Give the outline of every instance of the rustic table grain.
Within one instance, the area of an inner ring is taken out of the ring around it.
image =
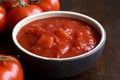
[[[86,71],[80,74],[73,77],[58,79],[56,80],[120,80],[120,0],[60,0],[61,4],[61,10],[68,11],[72,11],[82,13],[87,15],[95,19],[101,23],[105,29],[107,34],[107,37],[106,44],[105,48],[103,52],[100,56],[96,63],[90,68]],[[15,46],[12,41],[11,34],[11,32],[8,28],[0,37],[0,53],[7,54],[9,54],[15,56],[20,53],[16,50]],[[33,70],[23,67],[24,69],[25,76],[25,80],[48,80],[52,78],[43,77],[34,72]]]

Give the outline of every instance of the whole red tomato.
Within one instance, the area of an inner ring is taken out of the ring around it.
[[[6,27],[6,13],[3,7],[0,5],[0,33],[2,33]]]
[[[3,3],[7,13],[11,12],[9,11],[12,10],[13,7],[14,9],[14,7],[19,5],[19,2],[16,0],[4,0],[2,1]],[[31,2],[28,0],[24,0],[22,1],[26,4],[29,4]]]
[[[10,28],[13,29],[16,24],[21,20],[26,17],[34,14],[40,13],[43,11],[36,5],[29,5],[27,6],[19,6],[12,9],[9,13],[7,17],[7,22]]]
[[[2,55],[0,53],[0,80],[24,80],[24,75],[22,67],[20,63],[16,58],[12,56]]]
[[[34,0],[33,3],[34,4],[38,5],[43,11],[53,11],[60,10],[60,1],[58,0]]]

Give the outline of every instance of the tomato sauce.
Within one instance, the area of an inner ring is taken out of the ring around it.
[[[79,20],[69,18],[59,17],[52,17],[54,18],[49,18],[37,20],[30,23],[24,26],[23,27],[19,32],[17,36],[17,39],[21,46],[25,48],[27,50],[35,54],[46,57],[53,58],[66,58],[75,56],[83,54],[91,50],[96,47],[96,46],[99,42],[100,38],[100,36],[99,32],[90,25],[86,23]]]

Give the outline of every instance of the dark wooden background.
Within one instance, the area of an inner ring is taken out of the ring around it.
[[[120,0],[60,0],[61,2],[61,10],[68,11],[73,11],[85,14],[91,17],[92,17],[97,20],[102,24],[106,31],[107,35],[106,45],[104,50],[103,52],[95,64],[88,70],[81,74],[77,75],[73,77],[58,79],[56,80],[120,80]],[[0,53],[14,55],[15,57],[18,53],[15,48],[15,46],[12,41],[11,34],[12,33],[8,30],[6,30],[0,37]],[[32,70],[25,68],[24,67],[25,76],[25,80],[48,80],[52,78],[49,78],[43,77],[39,75]]]

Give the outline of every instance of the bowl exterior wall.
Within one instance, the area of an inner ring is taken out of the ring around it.
[[[34,71],[39,73],[40,75],[50,77],[54,77],[58,78],[69,77],[77,75],[83,72],[88,69],[94,64],[95,64],[95,63],[99,56],[102,52],[104,47],[104,44],[99,50],[92,55],[87,56],[83,58],[79,58],[72,60],[67,60],[63,61],[59,60],[61,61],[57,60],[59,61],[49,60],[50,61],[36,58],[33,58],[33,57],[26,54],[22,52],[21,55],[22,55],[21,59],[23,62],[23,64],[26,64],[24,65],[30,68],[30,69],[34,69]]]

